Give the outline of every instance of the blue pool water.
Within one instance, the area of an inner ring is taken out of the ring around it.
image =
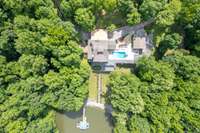
[[[126,58],[127,56],[126,52],[113,52],[112,55],[116,58]]]

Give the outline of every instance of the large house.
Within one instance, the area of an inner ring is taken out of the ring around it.
[[[150,50],[152,47],[151,39],[150,38],[146,33],[143,28],[141,29],[132,29],[129,27],[122,28],[124,29],[119,29],[112,32],[109,32],[105,30],[101,29],[95,30],[95,31],[91,33],[91,37],[90,38],[87,42],[87,54],[88,60],[94,68],[96,67],[97,69],[101,71],[108,72],[113,71],[118,64],[134,64],[137,59],[143,55],[148,55],[150,54]]]

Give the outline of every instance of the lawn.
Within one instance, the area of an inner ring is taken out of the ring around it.
[[[89,82],[89,99],[93,100],[97,100],[97,95],[98,91],[97,80],[98,73],[92,72],[91,71]],[[109,81],[109,73],[101,73],[102,81],[102,93],[103,91],[101,98],[101,102],[104,103],[105,103],[105,97],[104,97],[107,91],[107,85]],[[130,68],[122,68],[118,67],[118,69],[122,70],[120,71],[127,73],[125,72],[130,72]]]
[[[93,100],[97,100],[97,74],[93,72],[90,74],[89,85],[89,99]]]
[[[89,85],[89,99],[93,100],[97,100],[97,89],[98,91],[97,84],[97,73],[93,72],[90,74]],[[107,90],[107,86],[106,85],[108,84],[109,78],[109,74],[103,73],[101,73],[102,77],[102,88],[103,94],[105,94]],[[101,99],[102,97],[102,102],[104,102],[104,98],[102,96]]]
[[[109,74],[107,73],[103,73],[101,74],[102,76],[102,91],[104,96],[105,96],[105,95],[107,91],[107,85],[109,81]],[[104,103],[105,103],[105,97],[101,96],[103,97],[101,97],[101,102]]]
[[[109,80],[109,75],[110,74],[105,73],[101,74],[102,76],[102,89],[103,93],[106,93],[107,89],[107,85]]]

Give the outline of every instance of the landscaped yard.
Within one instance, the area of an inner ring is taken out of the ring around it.
[[[93,100],[97,100],[97,74],[93,72],[90,74],[89,85],[89,99]]]
[[[98,74],[94,72],[93,71],[90,75],[89,84],[89,99],[93,100],[97,100],[98,87],[97,84],[97,78]],[[107,86],[106,85],[108,84],[109,78],[109,74],[107,73],[101,73],[102,79],[102,90],[103,94],[105,94],[107,90]],[[104,102],[104,98],[102,97],[101,96],[102,102]]]
[[[101,74],[102,76],[102,89],[103,93],[106,93],[107,89],[107,85],[109,80],[109,75],[110,74],[105,73]]]
[[[102,93],[104,96],[101,96],[101,102],[104,103],[105,103],[105,97],[104,97],[106,93],[107,91],[107,85],[109,81],[109,74],[107,73],[103,73],[101,74],[102,76]]]
[[[89,99],[93,100],[97,100],[98,90],[98,82],[97,84],[98,73],[92,72],[91,71],[89,82]],[[104,97],[107,91],[107,85],[109,81],[109,73],[101,73],[102,81],[102,91],[101,102],[104,103],[105,103],[105,97]],[[117,68],[124,72],[129,72],[130,70],[130,68],[121,68],[119,67]]]

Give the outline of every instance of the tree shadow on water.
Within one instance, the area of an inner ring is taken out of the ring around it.
[[[108,123],[110,127],[113,127],[113,124],[111,110],[110,109],[106,107],[105,110],[104,114],[107,122],[108,122]]]
[[[85,104],[83,105],[79,111],[63,112],[63,114],[64,114],[71,119],[77,119],[82,117],[83,113],[83,107],[85,106],[87,99],[87,97],[84,101]]]
[[[75,112],[74,111],[70,112],[65,112],[64,114],[68,117],[72,119],[81,118],[82,116],[82,112],[83,108],[82,107],[79,111]]]

